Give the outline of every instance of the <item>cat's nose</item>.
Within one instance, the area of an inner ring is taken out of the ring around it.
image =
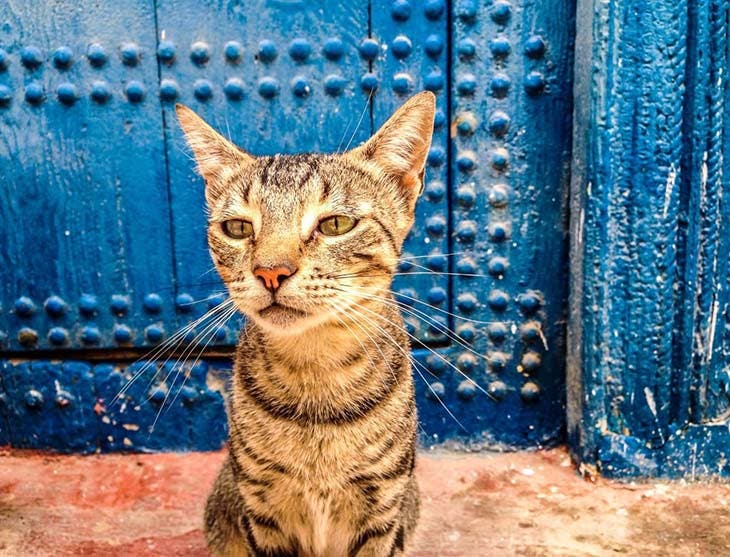
[[[253,274],[261,280],[267,289],[273,292],[277,290],[286,278],[292,276],[297,270],[288,265],[280,265],[273,267],[266,267],[258,266],[253,269]]]

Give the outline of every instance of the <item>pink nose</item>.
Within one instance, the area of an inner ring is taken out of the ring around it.
[[[284,280],[294,274],[296,269],[292,270],[289,266],[277,266],[275,267],[256,267],[253,271],[254,275],[262,281],[267,289],[273,292],[280,287]]]

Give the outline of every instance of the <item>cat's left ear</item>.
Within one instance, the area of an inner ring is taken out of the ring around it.
[[[197,163],[197,169],[199,173],[206,181],[207,189],[216,187],[222,180],[226,174],[239,167],[255,161],[253,157],[220,135],[192,110],[184,105],[176,104],[175,108],[178,119],[185,134],[186,140],[193,152]],[[206,195],[215,195],[215,191],[206,191]]]
[[[435,108],[435,97],[433,93],[425,91],[411,97],[397,110],[369,141],[345,155],[375,163],[382,171],[398,180],[408,195],[412,208],[423,189],[423,178],[427,156],[431,145]]]

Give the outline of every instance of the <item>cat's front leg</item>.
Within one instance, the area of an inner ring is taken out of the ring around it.
[[[399,521],[395,523],[375,525],[359,533],[358,539],[349,553],[350,557],[394,557],[403,555],[404,545],[404,525]]]

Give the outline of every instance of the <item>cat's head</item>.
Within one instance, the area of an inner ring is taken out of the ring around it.
[[[424,91],[408,100],[367,143],[343,154],[323,155],[317,154],[253,156],[229,142],[187,107],[177,105],[178,117],[206,185],[205,194],[209,214],[208,241],[214,263],[238,308],[269,334],[295,335],[328,321],[336,322],[347,312],[370,312],[358,306],[371,305],[389,289],[404,239],[413,223],[416,201],[423,188],[423,173],[432,137],[435,100],[433,94]]]

